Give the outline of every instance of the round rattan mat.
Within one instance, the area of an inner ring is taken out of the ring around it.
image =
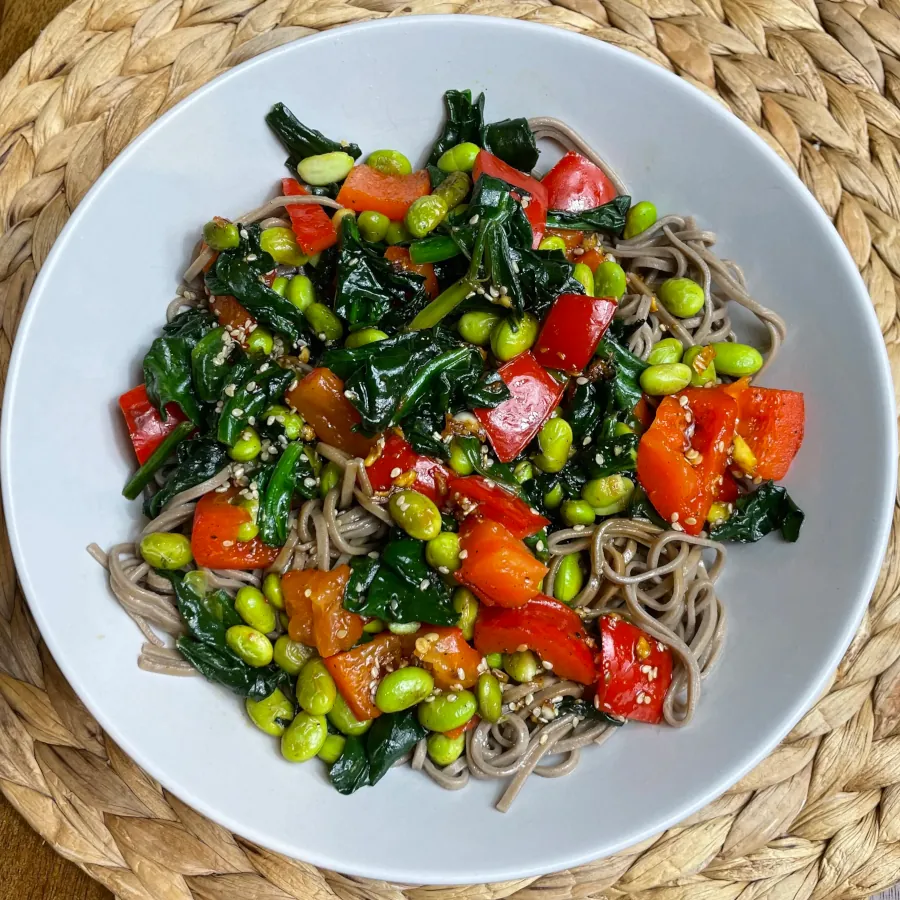
[[[217,74],[263,51],[326,28],[391,15],[462,12],[521,18],[576,30],[633,51],[677,73],[731,109],[791,165],[833,220],[866,280],[898,381],[900,370],[900,0],[862,3],[800,0],[415,0],[78,0],[60,14],[0,82],[0,389],[18,322],[37,272],[70,212],[117,153],[168,108]],[[559,874],[499,884],[460,888],[404,887],[347,877],[280,856],[228,833],[185,806],[136,767],[103,733],[75,696],[43,646],[15,579],[9,548],[0,520],[0,790],[51,845],[124,900],[456,900],[460,898],[687,900],[792,900],[865,897],[900,879],[900,550],[896,528],[867,614],[828,691],[773,754],[734,788],[683,824],[612,858]]]

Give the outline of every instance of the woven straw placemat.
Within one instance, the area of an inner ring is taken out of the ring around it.
[[[78,0],[60,14],[0,82],[0,389],[16,328],[36,273],[71,211],[117,153],[168,108],[217,74],[263,51],[323,29],[386,15],[465,12],[521,18],[576,30],[633,51],[677,73],[731,109],[788,162],[832,218],[869,288],[898,382],[900,359],[897,301],[900,296],[900,0],[862,3],[798,0],[416,0]],[[794,900],[867,897],[900,879],[900,549],[895,526],[884,567],[867,614],[827,693],[769,758],[720,799],[682,824],[624,853],[571,871],[507,883],[460,888],[405,887],[347,877],[280,856],[230,834],[188,808],[141,771],[105,736],[66,683],[41,641],[17,584],[0,512],[0,790],[54,848],[125,900],[452,900],[460,898],[688,900]]]

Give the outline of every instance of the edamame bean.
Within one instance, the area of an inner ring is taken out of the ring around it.
[[[708,383],[715,383],[717,376],[715,362],[716,352],[714,347],[692,346],[685,351],[682,362],[692,370],[691,386],[698,387],[703,387]]]
[[[270,254],[278,265],[299,266],[305,264],[309,258],[301,252],[297,243],[292,228],[277,226],[263,230],[260,235],[260,246],[262,250]]]
[[[220,217],[215,217],[206,223],[203,230],[204,240],[210,249],[216,251],[222,251],[238,247],[240,243],[239,229],[236,224]]]
[[[264,577],[262,590],[266,599],[276,610],[284,610],[285,606],[280,576],[278,573],[272,572]]]
[[[467,690],[461,690],[437,695],[434,700],[420,703],[418,707],[418,714],[419,722],[430,731],[439,732],[446,732],[465,725],[475,713],[477,708],[477,702],[473,693]]]
[[[307,275],[299,274],[292,277],[288,283],[285,295],[290,302],[302,312],[315,301],[315,290],[311,280]]]
[[[539,668],[537,658],[533,652],[529,650],[503,654],[503,670],[514,680],[520,683],[530,683],[536,676]]]
[[[274,339],[272,333],[266,328],[262,326],[257,326],[249,335],[246,340],[247,351],[252,355],[267,355],[271,354],[274,348]]]
[[[274,652],[271,642],[265,634],[247,625],[236,625],[229,628],[226,632],[226,643],[231,650],[239,656],[244,662],[253,667],[263,667],[272,662]]]
[[[634,482],[622,474],[617,474],[588,481],[582,491],[582,496],[594,509],[596,515],[603,516],[618,514],[622,512],[628,507],[635,489]]]
[[[184,534],[157,532],[146,535],[140,542],[140,553],[144,560],[154,568],[166,570],[177,570],[189,564],[193,559],[190,541]]]
[[[589,267],[583,263],[576,263],[572,273],[574,278],[581,283],[585,290],[585,294],[590,297],[594,297],[594,278],[593,273]]]
[[[690,278],[669,278],[658,287],[657,298],[669,313],[679,318],[688,318],[697,314],[704,307],[705,297],[702,286]]]
[[[434,677],[426,670],[411,665],[388,673],[381,681],[376,691],[375,704],[383,713],[395,713],[416,705],[430,695],[434,688]]]
[[[434,190],[433,194],[441,197],[445,202],[449,210],[461,204],[467,195],[471,186],[471,180],[468,175],[461,171],[450,173]]]
[[[724,502],[716,501],[713,502],[707,515],[707,522],[714,526],[721,525],[730,518],[731,513],[730,504]]]
[[[459,538],[457,534],[452,532],[443,532],[426,543],[426,559],[429,565],[445,574],[456,571],[461,565],[459,557]]]
[[[286,437],[290,440],[295,440],[299,437],[304,424],[302,417],[282,405],[273,404],[262,414],[268,426],[277,423],[283,427]]]
[[[666,338],[654,344],[646,360],[647,364],[654,365],[676,363],[681,361],[684,350],[682,343],[677,338]]]
[[[256,701],[248,697],[245,702],[245,708],[252,722],[261,730],[267,734],[276,737],[282,736],[294,716],[294,706],[279,688],[262,700]]]
[[[325,498],[329,492],[340,484],[343,478],[343,470],[335,463],[330,461],[324,468],[320,476],[319,493],[322,498]]]
[[[355,219],[356,217],[355,212],[348,208],[342,208],[344,209],[337,210],[332,217],[332,223],[337,233],[340,235],[342,226],[341,224],[344,219],[348,217]]]
[[[488,722],[495,723],[500,720],[502,713],[502,690],[499,680],[491,672],[485,672],[479,676],[476,689],[479,715]],[[502,664],[502,656],[501,658],[498,664]]]
[[[281,635],[276,641],[274,646],[273,659],[276,665],[293,677],[298,676],[304,665],[314,653],[313,649],[292,640],[288,635]]]
[[[393,246],[410,241],[410,234],[406,227],[405,223],[401,221],[392,221],[388,228],[384,239],[387,244]]]
[[[342,696],[338,693],[332,708],[327,717],[335,727],[343,734],[349,736],[358,736],[364,734],[371,726],[373,720],[359,720],[347,705]]]
[[[262,592],[251,584],[240,587],[236,595],[234,604],[235,610],[244,622],[251,627],[264,634],[268,634],[276,630],[276,610],[266,600]]]
[[[571,527],[579,525],[589,525],[593,523],[595,518],[595,513],[590,504],[582,500],[574,500],[570,499],[563,502],[561,507],[560,514],[563,522]]]
[[[281,751],[284,758],[290,762],[304,762],[316,756],[321,750],[328,736],[326,720],[324,716],[311,714],[302,710],[294,719],[281,737]]]
[[[516,464],[513,471],[513,475],[515,479],[519,484],[523,484],[534,478],[534,469],[532,464],[528,460],[524,460]]]
[[[485,656],[485,659],[488,665],[493,669],[497,669],[502,667],[502,653],[490,653]]]
[[[757,457],[753,452],[749,445],[741,435],[735,434],[733,438],[733,460],[737,466],[749,475],[753,474],[758,463]]]
[[[618,422],[614,424],[613,433],[615,437],[619,437],[632,434],[635,434],[635,430],[627,424],[623,422]]]
[[[479,346],[486,346],[490,341],[492,331],[502,319],[499,313],[477,310],[466,313],[460,317],[457,327],[459,334],[464,340]]]
[[[530,313],[524,313],[516,324],[513,317],[501,320],[491,331],[490,342],[494,356],[501,362],[505,362],[530,349],[537,339],[540,325],[536,317]]]
[[[259,527],[257,523],[252,521],[239,523],[236,533],[237,540],[243,542],[251,541],[258,535]]]
[[[426,740],[427,755],[437,766],[445,767],[456,761],[463,752],[465,745],[465,734],[452,738],[440,733],[432,733]]]
[[[418,540],[429,541],[441,532],[441,520],[438,508],[430,498],[412,489],[404,489],[393,493],[388,501],[389,510],[396,524],[412,537]]]
[[[558,482],[544,494],[543,501],[546,508],[552,510],[558,508],[564,500],[564,492],[562,487]]]
[[[343,335],[343,326],[337,315],[327,306],[321,303],[315,302],[306,307],[304,314],[311,327],[320,340],[331,342],[339,340]]]
[[[608,260],[599,264],[594,272],[594,296],[607,298],[620,299],[624,296],[627,285],[627,279],[624,269],[616,262]]]
[[[663,396],[676,393],[689,385],[693,371],[686,365],[682,363],[673,363],[650,366],[640,374],[640,384],[645,393],[654,396]]]
[[[327,153],[310,156],[297,163],[297,172],[301,180],[310,185],[323,186],[345,179],[354,166],[354,158],[342,151],[333,151]]]
[[[449,452],[450,450],[449,460],[450,466],[457,474],[465,476],[470,474],[474,471],[474,467],[461,445],[456,438],[452,438],[450,443]]]
[[[447,215],[449,208],[442,196],[431,194],[416,199],[410,206],[406,214],[404,221],[409,234],[417,238],[423,237],[432,231],[443,219]]]
[[[570,603],[582,589],[584,581],[584,573],[581,565],[580,554],[572,553],[563,557],[554,577],[553,594],[556,599],[564,603]]]
[[[474,632],[474,627],[479,608],[478,600],[468,588],[459,587],[454,590],[452,598],[454,609],[460,615],[456,623],[462,632],[465,639],[471,642]]]
[[[385,339],[389,336],[385,332],[373,327],[367,327],[351,333],[345,341],[345,346],[349,349],[355,349]]]
[[[337,694],[337,690],[335,682],[322,660],[318,658],[314,658],[305,663],[299,674],[296,693],[298,702],[303,709],[312,715],[325,715],[332,710]]]
[[[389,218],[383,214],[379,212],[371,210],[367,210],[360,213],[358,220],[358,225],[360,233],[363,239],[370,242],[381,242],[385,237],[390,224]]]
[[[480,149],[476,144],[469,142],[463,142],[452,147],[445,151],[438,160],[437,165],[441,171],[450,173],[455,172],[471,172],[473,168]]]
[[[542,251],[547,251],[556,250],[565,252],[566,248],[566,244],[563,238],[557,235],[549,235],[541,240],[538,249]]]
[[[317,755],[321,759],[329,765],[334,764],[340,757],[343,752],[346,741],[346,738],[341,735],[328,734],[322,747]]]
[[[366,622],[363,626],[363,631],[372,634],[376,634],[385,630],[385,623],[380,619],[376,618]]]
[[[715,359],[716,373],[733,377],[753,375],[761,369],[763,364],[763,358],[757,349],[749,345],[730,342],[719,342],[711,345],[715,351]]]
[[[244,462],[254,459],[261,452],[261,440],[259,435],[254,428],[248,426],[240,432],[239,437],[228,451],[228,455],[234,460]]]
[[[533,459],[535,465],[544,472],[553,473],[561,471],[566,464],[573,440],[573,432],[570,424],[564,418],[556,417],[548,420],[544,425],[538,435],[538,444],[541,451]]]
[[[407,175],[412,173],[412,166],[408,158],[398,151],[387,149],[382,149],[371,152],[366,161],[367,165],[385,174],[394,175]]]
[[[271,286],[271,289],[283,297],[285,294],[288,281],[287,277],[279,276],[274,279]]]
[[[641,201],[630,208],[626,216],[626,222],[624,232],[624,238],[628,240],[644,232],[657,221],[657,209],[651,201]]]

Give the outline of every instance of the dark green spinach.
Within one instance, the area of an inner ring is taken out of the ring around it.
[[[210,479],[230,462],[225,448],[213,436],[202,436],[183,441],[177,447],[175,464],[168,476],[162,488],[144,502],[144,513],[151,519],[156,517],[164,505],[177,494]]]
[[[600,231],[618,236],[622,234],[631,199],[629,195],[619,195],[607,203],[595,208],[574,212],[567,212],[559,210],[552,210],[547,213],[547,227],[554,228],[595,232]]]
[[[231,374],[231,366],[227,364],[228,357],[236,345],[228,335],[225,327],[219,327],[210,331],[198,341],[191,351],[191,367],[193,383],[196,393],[201,400],[208,403],[215,403],[219,398]]]
[[[502,120],[485,126],[482,133],[482,144],[484,148],[505,162],[524,172],[530,172],[538,162],[539,154],[534,134],[524,118]]]
[[[329,773],[331,783],[340,794],[348,795],[369,784],[369,765],[364,738],[357,736],[347,736],[340,758],[332,764]]]
[[[260,484],[260,502],[257,519],[260,539],[269,546],[282,547],[287,539],[292,498],[296,487],[299,460],[304,450],[303,444],[294,441],[285,448],[266,480],[264,490]]]
[[[287,389],[297,377],[293,371],[281,367],[272,362],[266,362],[258,367],[252,366],[230,396],[225,397],[218,424],[217,433],[218,440],[230,447],[234,444],[242,430],[248,425],[251,418],[258,418],[268,406],[279,401]]]
[[[346,152],[356,160],[361,156],[361,149],[355,144],[335,141],[328,138],[320,132],[301,123],[291,111],[282,103],[276,103],[266,117],[267,123],[290,154],[289,166],[295,167],[297,162],[311,156],[337,151]]]
[[[784,539],[789,542],[795,542],[798,538],[805,515],[790,497],[785,488],[767,480],[757,490],[736,500],[733,515],[722,524],[712,529],[710,535],[713,540],[728,540],[744,543],[756,542],[772,531],[779,529]]]
[[[558,706],[558,715],[572,714],[582,719],[604,722],[613,726],[621,726],[625,723],[625,719],[614,716],[599,709],[585,699],[565,696]]]
[[[148,398],[157,409],[163,421],[169,420],[165,405],[173,401],[194,424],[202,423],[202,413],[199,400],[193,390],[191,363],[191,352],[193,344],[189,338],[162,336],[153,342],[143,361],[144,381]]]
[[[604,373],[604,380],[612,383],[614,406],[623,412],[630,414],[642,396],[642,390],[639,383],[641,373],[648,367],[647,363],[628,351],[610,328],[605,334],[598,347],[596,355],[606,361],[609,370]]]
[[[471,90],[447,90],[444,95],[446,115],[442,131],[432,148],[428,161],[434,167],[442,154],[447,150],[460,143],[467,142],[481,144],[481,135],[483,124],[483,113],[485,98],[482,92],[473,104]]]
[[[591,478],[601,478],[620,473],[634,471],[636,466],[638,437],[635,433],[601,439],[584,452],[583,464]]]

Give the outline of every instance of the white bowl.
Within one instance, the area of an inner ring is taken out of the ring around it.
[[[718,795],[767,754],[815,699],[854,633],[873,586],[889,532],[895,485],[894,409],[886,355],[870,301],[848,253],[825,215],[787,167],[738,120],[680,79],[635,56],[570,32],[495,18],[439,17],[394,19],[326,32],[256,58],[202,88],[172,110],[121,154],[78,207],[41,271],[19,331],[6,393],[2,457],[7,519],[20,578],[41,632],[60,667],[86,705],[120,746],[179,798],[247,839],[320,866],[375,878],[418,883],[487,882],[558,870],[611,853],[665,829]],[[775,538],[733,550],[720,588],[731,619],[724,659],[705,685],[698,716],[688,729],[628,725],[604,747],[585,751],[575,773],[563,780],[533,778],[505,817],[493,809],[499,784],[474,782],[463,792],[447,793],[416,772],[396,770],[375,788],[345,798],[330,788],[321,765],[293,766],[279,759],[276,743],[248,724],[235,697],[201,680],[148,675],[135,667],[141,636],[107,591],[104,573],[83,550],[91,540],[107,546],[136,532],[140,504],[124,502],[119,491],[135,465],[114,401],[140,379],[140,361],[161,323],[201,224],[214,214],[233,215],[270,196],[284,172],[285,153],[264,124],[264,114],[278,100],[325,134],[356,141],[364,148],[394,147],[421,161],[439,126],[445,88],[486,90],[488,119],[545,114],[560,117],[578,128],[620,173],[636,198],[652,198],[661,210],[691,213],[721,234],[720,251],[742,263],[754,294],[783,315],[791,329],[786,345],[763,381],[806,393],[806,440],[786,483],[808,515],[798,544]]]

